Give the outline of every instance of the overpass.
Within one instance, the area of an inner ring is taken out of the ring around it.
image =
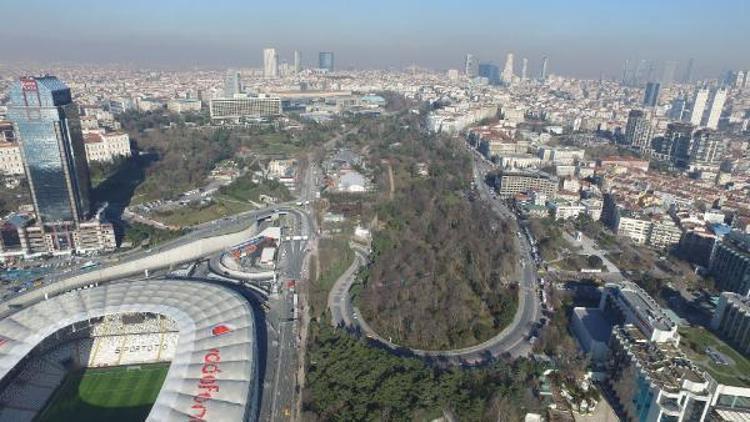
[[[145,272],[182,264],[221,252],[228,248],[246,241],[257,233],[259,220],[265,219],[277,211],[299,213],[296,209],[289,206],[276,206],[247,212],[230,219],[224,219],[202,225],[199,236],[193,233],[163,247],[156,253],[134,255],[125,262],[116,263],[70,276],[24,293],[0,304],[0,317],[4,317],[22,307],[65,292],[123,278],[140,276]],[[240,217],[246,220],[239,221]],[[235,231],[228,232],[230,228]]]

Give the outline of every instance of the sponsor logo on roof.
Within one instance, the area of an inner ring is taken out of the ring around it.
[[[211,331],[213,336],[218,336],[226,334],[231,332],[234,331],[234,327],[230,325],[226,324],[220,324],[215,326],[214,326]]]
[[[25,77],[20,79],[21,86],[23,91],[26,92],[34,92],[38,91],[38,88],[36,80],[30,77]]]

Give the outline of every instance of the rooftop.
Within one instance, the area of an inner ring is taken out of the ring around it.
[[[704,384],[708,387],[708,380],[699,368],[697,368],[679,348],[670,342],[658,343],[648,341],[641,331],[632,325],[628,324],[624,326],[616,326],[613,331],[613,335],[618,337],[624,346],[643,369],[653,383],[666,390],[675,392],[681,390],[685,381],[689,381],[693,383]]]

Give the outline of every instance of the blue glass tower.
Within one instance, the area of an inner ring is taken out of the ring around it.
[[[330,72],[334,71],[334,52],[319,52],[319,68],[328,70]]]
[[[14,122],[19,139],[28,181],[37,217],[37,224],[42,225],[78,224],[85,219],[89,211],[89,192],[90,188],[89,173],[77,107],[72,101],[70,89],[56,77],[50,76],[41,77],[24,77],[15,82],[10,89],[10,97],[11,103],[8,108],[8,118]]]
[[[500,71],[498,66],[494,64],[488,63],[480,63],[478,69],[478,74],[480,77],[484,77],[488,79],[489,83],[494,84],[499,84],[500,80]]]

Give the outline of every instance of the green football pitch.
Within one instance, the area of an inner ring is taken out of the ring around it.
[[[50,399],[46,406],[35,420],[42,422],[65,421],[87,422],[100,421],[112,422],[141,421],[145,420],[161,388],[170,364],[165,363],[111,368],[88,368],[70,373]]]

